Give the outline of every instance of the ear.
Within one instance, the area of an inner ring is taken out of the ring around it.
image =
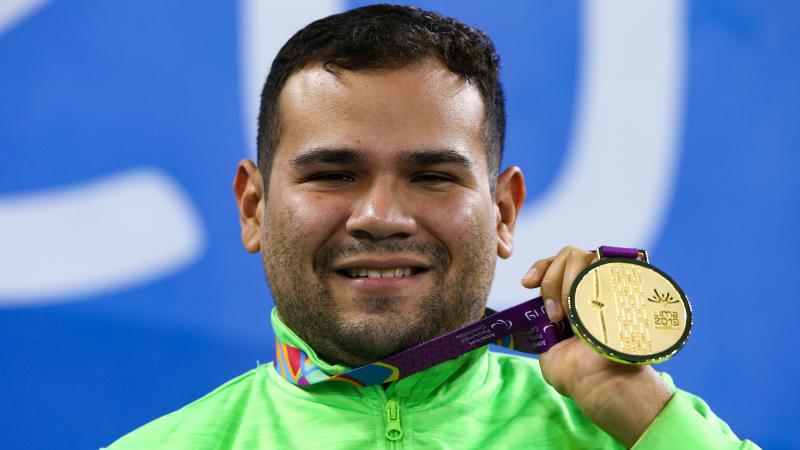
[[[514,230],[519,213],[525,198],[525,185],[523,176],[520,167],[512,166],[505,170],[499,177],[497,181],[495,192],[497,243],[497,254],[502,258],[507,258],[512,254]]]
[[[248,252],[254,253],[260,250],[261,223],[262,218],[264,195],[263,179],[259,170],[251,160],[241,160],[238,165],[236,174],[233,181],[233,188],[239,212],[239,217],[241,229],[241,238],[243,245]]]

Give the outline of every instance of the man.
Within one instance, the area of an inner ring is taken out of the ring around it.
[[[372,448],[376,447],[455,448],[675,448],[753,448],[752,443],[742,442],[698,399],[675,388],[667,375],[658,375],[651,367],[623,365],[605,359],[575,337],[563,341],[536,360],[478,349],[400,380],[365,388],[337,381],[300,386],[286,364],[325,377],[378,360],[471,323],[483,315],[497,256],[507,258],[512,252],[514,226],[525,195],[523,175],[517,166],[499,172],[504,134],[504,100],[498,77],[498,58],[487,35],[454,20],[408,7],[373,5],[316,21],[291,38],[276,57],[261,96],[258,166],[242,160],[234,181],[244,245],[249,252],[260,252],[276,305],[272,318],[280,364],[260,367],[226,384],[205,397],[120,439],[111,448],[215,449],[220,448]],[[521,281],[527,288],[540,288],[550,320],[563,320],[569,285],[595,257],[586,251],[567,246],[558,255],[536,262]]]

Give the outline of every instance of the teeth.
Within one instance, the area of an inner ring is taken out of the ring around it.
[[[411,276],[414,271],[413,267],[398,267],[396,268],[379,270],[381,269],[352,268],[347,270],[348,276],[355,278],[359,277],[378,278],[385,278],[404,277]]]

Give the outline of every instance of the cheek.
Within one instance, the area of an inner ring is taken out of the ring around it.
[[[448,243],[448,247],[456,249],[465,245],[464,239],[468,239],[473,243],[481,241],[490,247],[496,237],[494,222],[495,221],[493,205],[487,205],[485,200],[475,197],[452,198],[441,204],[427,208],[424,216],[432,231],[443,241]]]
[[[284,195],[280,204],[270,204],[270,216],[267,220],[268,226],[272,231],[280,230],[280,233],[272,233],[277,239],[290,238],[295,245],[305,248],[315,248],[335,233],[338,227],[342,227],[345,219],[346,205],[328,200],[324,201],[320,195]]]

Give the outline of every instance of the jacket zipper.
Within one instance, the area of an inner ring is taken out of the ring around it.
[[[400,407],[399,402],[395,399],[388,400],[385,408],[386,418],[386,425],[385,438],[390,441],[396,442],[403,438],[403,432],[400,420]]]

